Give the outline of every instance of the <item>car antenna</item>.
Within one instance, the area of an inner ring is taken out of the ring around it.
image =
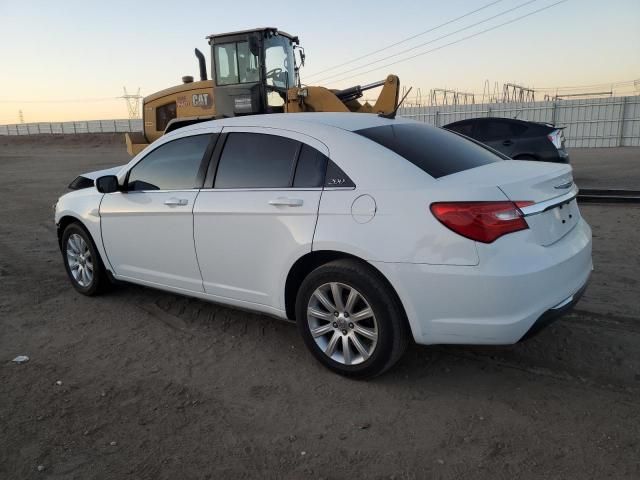
[[[410,87],[397,105],[393,111],[387,114],[383,113],[379,113],[378,116],[384,118],[391,119],[395,119],[396,115],[397,112],[400,107],[412,89],[412,87]]]

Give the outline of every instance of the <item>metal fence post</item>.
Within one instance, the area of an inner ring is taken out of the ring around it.
[[[626,105],[627,101],[627,97],[623,97],[622,102],[619,122],[618,143],[618,147],[623,147],[624,138],[623,133],[624,135],[625,117]]]
[[[435,115],[434,122],[436,127],[439,127],[439,110],[436,110]]]
[[[76,123],[74,120],[73,125],[73,131],[75,135],[76,133]]]
[[[551,123],[554,125],[556,124],[557,118],[557,102],[555,101],[553,102],[552,113],[552,119]]]

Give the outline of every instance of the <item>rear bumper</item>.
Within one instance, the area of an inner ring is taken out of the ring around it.
[[[591,231],[585,220],[581,219],[575,228],[559,241],[546,248],[524,240],[526,233],[519,238],[518,233],[502,237],[500,247],[491,249],[492,256],[480,250],[480,263],[476,266],[459,266],[374,262],[375,266],[383,273],[395,288],[406,311],[414,339],[418,344],[470,344],[503,345],[516,343],[527,335],[531,336],[551,321],[551,316],[563,314],[577,302],[592,271],[591,245]]]
[[[578,302],[586,290],[588,285],[588,280],[578,291],[556,306],[551,308],[541,315],[520,340],[521,342],[529,339],[540,333],[545,328],[566,314],[569,313]]]

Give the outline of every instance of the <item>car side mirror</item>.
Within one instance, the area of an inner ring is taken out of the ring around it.
[[[97,190],[101,193],[111,193],[116,192],[120,190],[118,182],[118,178],[114,175],[106,175],[108,176],[103,176],[96,179],[95,183]]]

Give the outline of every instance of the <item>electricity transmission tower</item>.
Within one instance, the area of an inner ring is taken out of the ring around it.
[[[535,90],[533,89],[510,83],[505,83],[503,86],[503,96],[502,100],[504,103],[513,102],[535,102]]]
[[[135,119],[139,118],[140,106],[140,100],[143,98],[140,94],[140,87],[135,94],[128,94],[126,87],[123,87],[124,94],[122,97],[118,97],[124,99],[127,105],[129,119]]]
[[[458,105],[475,104],[475,97],[474,93],[460,92],[456,90],[440,89],[432,89],[430,92],[430,103],[432,106],[439,105]]]
[[[19,110],[18,115],[19,116],[19,120],[20,124],[24,124],[24,118],[23,111],[21,110]]]

